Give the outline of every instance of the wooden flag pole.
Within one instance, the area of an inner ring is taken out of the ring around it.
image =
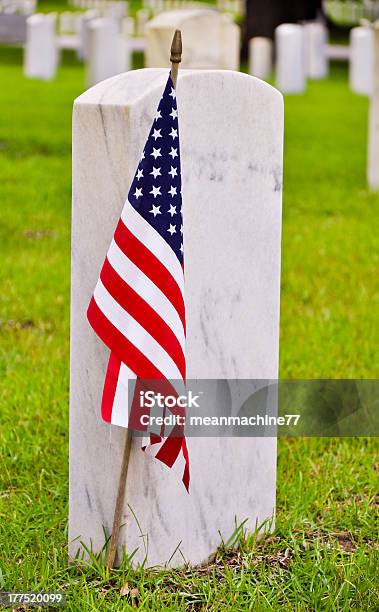
[[[113,568],[117,552],[120,528],[121,528],[122,514],[124,504],[126,484],[130,455],[132,439],[131,430],[127,429],[125,440],[121,467],[115,507],[113,521],[112,531],[109,548],[107,562],[108,569]],[[170,58],[171,64],[171,78],[176,89],[179,63],[181,62],[182,46],[181,34],[180,30],[176,30],[172,41]]]

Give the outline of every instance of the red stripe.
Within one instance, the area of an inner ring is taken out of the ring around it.
[[[167,269],[156,256],[141,243],[129,230],[120,219],[115,232],[114,237],[116,243],[126,256],[163,292],[170,301],[177,311],[182,321],[185,330],[185,309],[183,296],[181,290],[172,276]]]
[[[87,311],[87,317],[89,322],[98,336],[111,350],[124,363],[140,378],[148,380],[151,379],[164,379],[163,375],[130,341],[126,339],[112,323],[107,319],[99,308],[93,296]]]
[[[108,364],[107,371],[104,383],[101,408],[102,416],[103,420],[110,423],[113,408],[113,404],[116,391],[118,378],[121,365],[120,360],[111,352]]]
[[[155,457],[170,467],[174,464],[182,448],[182,444],[183,434],[179,435],[178,429],[175,434],[175,427],[170,436],[166,439],[161,447]]]
[[[127,312],[157,341],[173,360],[177,366],[183,378],[185,378],[185,358],[180,344],[172,330],[150,305],[122,279],[112,267],[106,258],[100,277],[106,289],[120,305]]]

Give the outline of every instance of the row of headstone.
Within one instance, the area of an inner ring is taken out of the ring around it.
[[[127,0],[73,0],[70,4],[76,8],[79,8],[84,10],[91,9],[97,10],[106,15],[115,17],[120,18],[127,16],[129,12],[129,5]]]
[[[37,0],[0,0],[0,14],[14,14],[29,15],[35,12],[37,4]]]
[[[276,80],[278,88],[285,93],[300,93],[305,90],[306,79],[321,79],[326,77],[328,73],[327,43],[328,39],[326,27],[322,23],[314,22],[309,22],[302,25],[298,24],[282,24],[277,27],[275,34],[276,58]],[[251,75],[266,79],[270,77],[273,67],[273,45],[271,39],[257,37],[250,40],[249,45],[249,71]]]

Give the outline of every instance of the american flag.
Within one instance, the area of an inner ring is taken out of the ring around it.
[[[87,312],[89,322],[96,333],[111,351],[104,385],[102,404],[102,416],[105,421],[128,426],[128,379],[137,378],[135,400],[143,381],[156,380],[174,392],[184,384],[186,373],[185,344],[185,321],[181,176],[178,117],[175,89],[170,75],[169,77],[145,146]],[[189,459],[184,430],[176,425],[167,436],[163,427],[159,434],[147,430],[149,452],[166,465],[180,471],[184,485],[189,488]]]

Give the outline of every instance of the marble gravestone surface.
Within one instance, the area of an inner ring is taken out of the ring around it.
[[[183,42],[182,68],[222,69],[239,70],[240,29],[228,16],[210,8],[192,8],[162,12],[146,24],[145,31],[146,44],[145,61],[147,67],[165,67],[167,63],[167,51],[170,47],[175,29],[181,29]]]
[[[270,77],[272,70],[273,44],[271,38],[261,37],[253,37],[249,42],[249,74],[265,80]]]
[[[228,71],[180,70],[177,91],[181,143],[184,219],[188,378],[276,378],[278,374],[283,114],[282,95],[266,83],[245,74]],[[144,69],[119,75],[97,85],[76,99],[73,112],[73,184],[71,338],[69,551],[74,557],[82,541],[97,551],[104,545],[104,530],[110,534],[125,433],[125,429],[103,423],[100,416],[101,395],[109,352],[87,324],[86,311],[168,76],[168,69]],[[236,524],[248,519],[246,527],[252,529],[274,513],[276,478],[276,440],[272,438],[190,438],[188,442],[191,461],[191,487],[189,496],[177,476],[159,462],[146,456],[140,449],[140,440],[133,440],[127,482],[120,543],[130,552],[138,548],[134,561],[142,561],[147,553],[147,565],[164,565],[171,557],[170,566],[183,565],[183,558],[193,564],[205,561],[220,543],[219,531],[226,540],[233,532]]]

